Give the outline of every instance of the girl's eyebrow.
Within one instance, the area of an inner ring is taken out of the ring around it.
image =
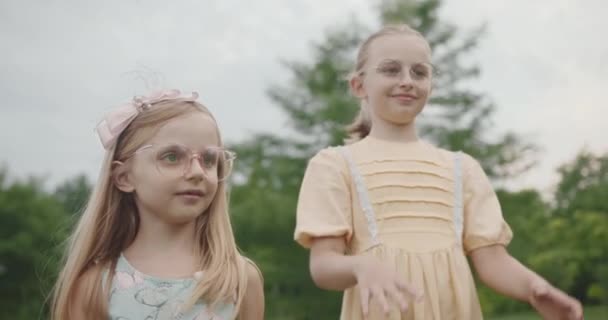
[[[384,59],[386,60],[381,60],[378,65],[393,63],[397,63],[401,64],[401,61],[394,59]],[[419,62],[415,62],[411,64],[412,66],[421,65],[427,65],[433,67],[435,66],[431,63],[427,61],[421,61]]]
[[[397,63],[400,63],[400,61],[393,59],[384,59],[386,60],[381,60],[379,64]]]

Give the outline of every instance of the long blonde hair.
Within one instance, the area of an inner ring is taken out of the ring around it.
[[[64,265],[54,289],[51,315],[51,319],[58,320],[75,319],[71,312],[71,302],[85,272],[91,275],[94,284],[86,289],[88,292],[81,293],[86,300],[87,314],[91,314],[93,319],[108,319],[109,288],[116,262],[121,253],[133,242],[139,227],[139,216],[132,196],[117,189],[112,180],[112,161],[128,158],[167,121],[184,114],[194,112],[202,112],[214,118],[207,108],[197,102],[173,101],[158,102],[152,107],[140,113],[119,137],[117,143],[106,154],[97,183],[93,190],[87,205],[71,237],[66,252]],[[238,251],[228,213],[226,192],[224,182],[219,182],[216,194],[207,210],[196,219],[196,233],[201,251],[200,269],[205,270],[205,276],[194,289],[192,297],[185,307],[191,307],[198,299],[202,299],[212,306],[222,303],[234,303],[237,311],[244,296],[247,281],[245,260]],[[221,165],[217,170],[224,170]],[[219,129],[215,127],[220,138]]]
[[[387,25],[383,27],[378,31],[372,34],[365,39],[359,48],[356,59],[355,70],[350,73],[348,81],[356,77],[360,76],[366,64],[369,56],[369,48],[374,40],[385,35],[401,34],[408,35],[414,35],[418,36],[428,44],[421,33],[406,24],[398,24],[396,25]],[[369,107],[361,100],[360,111],[351,124],[349,124],[346,128],[348,136],[345,142],[348,143],[352,143],[360,140],[366,137],[370,133],[372,125],[371,117]],[[429,47],[429,53],[431,50],[429,45]]]

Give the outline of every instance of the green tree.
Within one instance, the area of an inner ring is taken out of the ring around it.
[[[608,260],[608,206],[605,200],[608,195],[608,154],[596,155],[583,149],[572,161],[561,166],[558,170],[561,176],[555,195],[555,208],[552,218],[546,226],[539,228],[545,236],[539,239],[539,251],[530,262],[561,287],[567,289],[580,299],[589,303],[601,303],[608,304],[608,268],[606,264]]]
[[[538,233],[544,236],[537,239],[538,252],[530,260],[532,267],[545,276],[553,283],[559,287],[570,292],[586,304],[595,304],[599,303],[608,304],[608,268],[605,263],[608,259],[608,215],[604,212],[582,211],[576,211],[568,217],[559,216],[551,219],[546,226],[538,228]]]
[[[246,253],[259,263],[266,277],[266,292],[269,319],[306,319],[310,318],[335,319],[339,312],[340,294],[322,291],[313,287],[308,270],[308,253],[292,242],[297,195],[307,161],[314,153],[325,146],[340,144],[345,136],[344,126],[349,123],[358,111],[358,102],[349,95],[345,78],[354,64],[353,57],[358,45],[371,30],[355,20],[350,23],[330,30],[322,41],[313,46],[313,58],[311,62],[290,61],[284,64],[292,76],[290,83],[271,87],[268,93],[276,105],[286,114],[293,131],[280,135],[261,133],[233,146],[239,154],[232,190],[231,201],[238,241]],[[483,30],[483,26],[471,31],[462,33],[454,26],[439,20],[438,13],[442,1],[435,0],[413,1],[381,1],[377,9],[381,23],[404,22],[421,31],[429,41],[435,52],[434,62],[440,72],[435,77],[434,94],[425,113],[421,133],[427,138],[448,149],[460,149],[478,158],[490,176],[502,178],[511,176],[528,168],[532,163],[529,153],[535,148],[523,142],[513,133],[490,135],[491,119],[495,108],[488,97],[466,85],[479,74],[479,67],[463,63],[467,55],[473,51]],[[320,316],[315,307],[320,301],[323,312]],[[489,136],[498,136],[490,141]]]
[[[70,214],[74,214],[79,215],[86,205],[90,194],[92,190],[92,186],[85,174],[81,174],[67,180],[61,184],[55,189],[54,196],[64,207],[65,211]]]
[[[608,202],[602,201],[608,194],[608,154],[600,155],[596,155],[586,150],[582,150],[574,160],[561,166],[558,170],[561,178],[555,195],[556,213],[562,215],[569,213],[573,213],[581,210],[602,212],[608,214]]]
[[[48,296],[57,273],[57,265],[60,255],[58,243],[67,236],[63,227],[66,215],[60,203],[43,190],[41,179],[31,178],[27,181],[16,181],[11,183],[7,181],[7,170],[0,172],[0,319],[41,319],[46,318],[45,314],[44,301]]]

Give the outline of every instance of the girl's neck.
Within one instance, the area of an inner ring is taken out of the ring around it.
[[[165,276],[174,276],[178,277],[193,274],[200,258],[200,253],[199,246],[196,239],[195,224],[194,222],[184,224],[174,225],[167,223],[150,215],[140,213],[140,225],[134,240],[124,252],[125,257],[139,270],[150,275]]]
[[[374,123],[371,128],[369,136],[378,139],[396,142],[414,142],[419,140],[417,133],[416,134],[415,122],[414,120],[404,125],[391,123],[387,121],[379,119],[374,119]]]

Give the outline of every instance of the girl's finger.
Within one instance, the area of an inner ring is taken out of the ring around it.
[[[397,286],[391,286],[393,287],[389,287],[386,291],[391,296],[394,301],[398,303],[402,312],[406,312],[408,305],[406,297],[403,293],[403,292],[399,290]]]
[[[385,315],[388,315],[390,311],[389,305],[386,298],[385,294],[384,289],[383,289],[379,287],[375,287],[372,291],[372,297],[376,299],[379,303]]]
[[[400,280],[396,280],[396,286],[402,291],[409,295],[411,298],[417,302],[421,301],[423,297],[423,292],[415,288],[404,281]]]
[[[360,289],[360,296],[362,311],[365,317],[367,317],[369,310],[369,306],[370,292],[368,288],[364,287],[363,287],[361,288]]]

